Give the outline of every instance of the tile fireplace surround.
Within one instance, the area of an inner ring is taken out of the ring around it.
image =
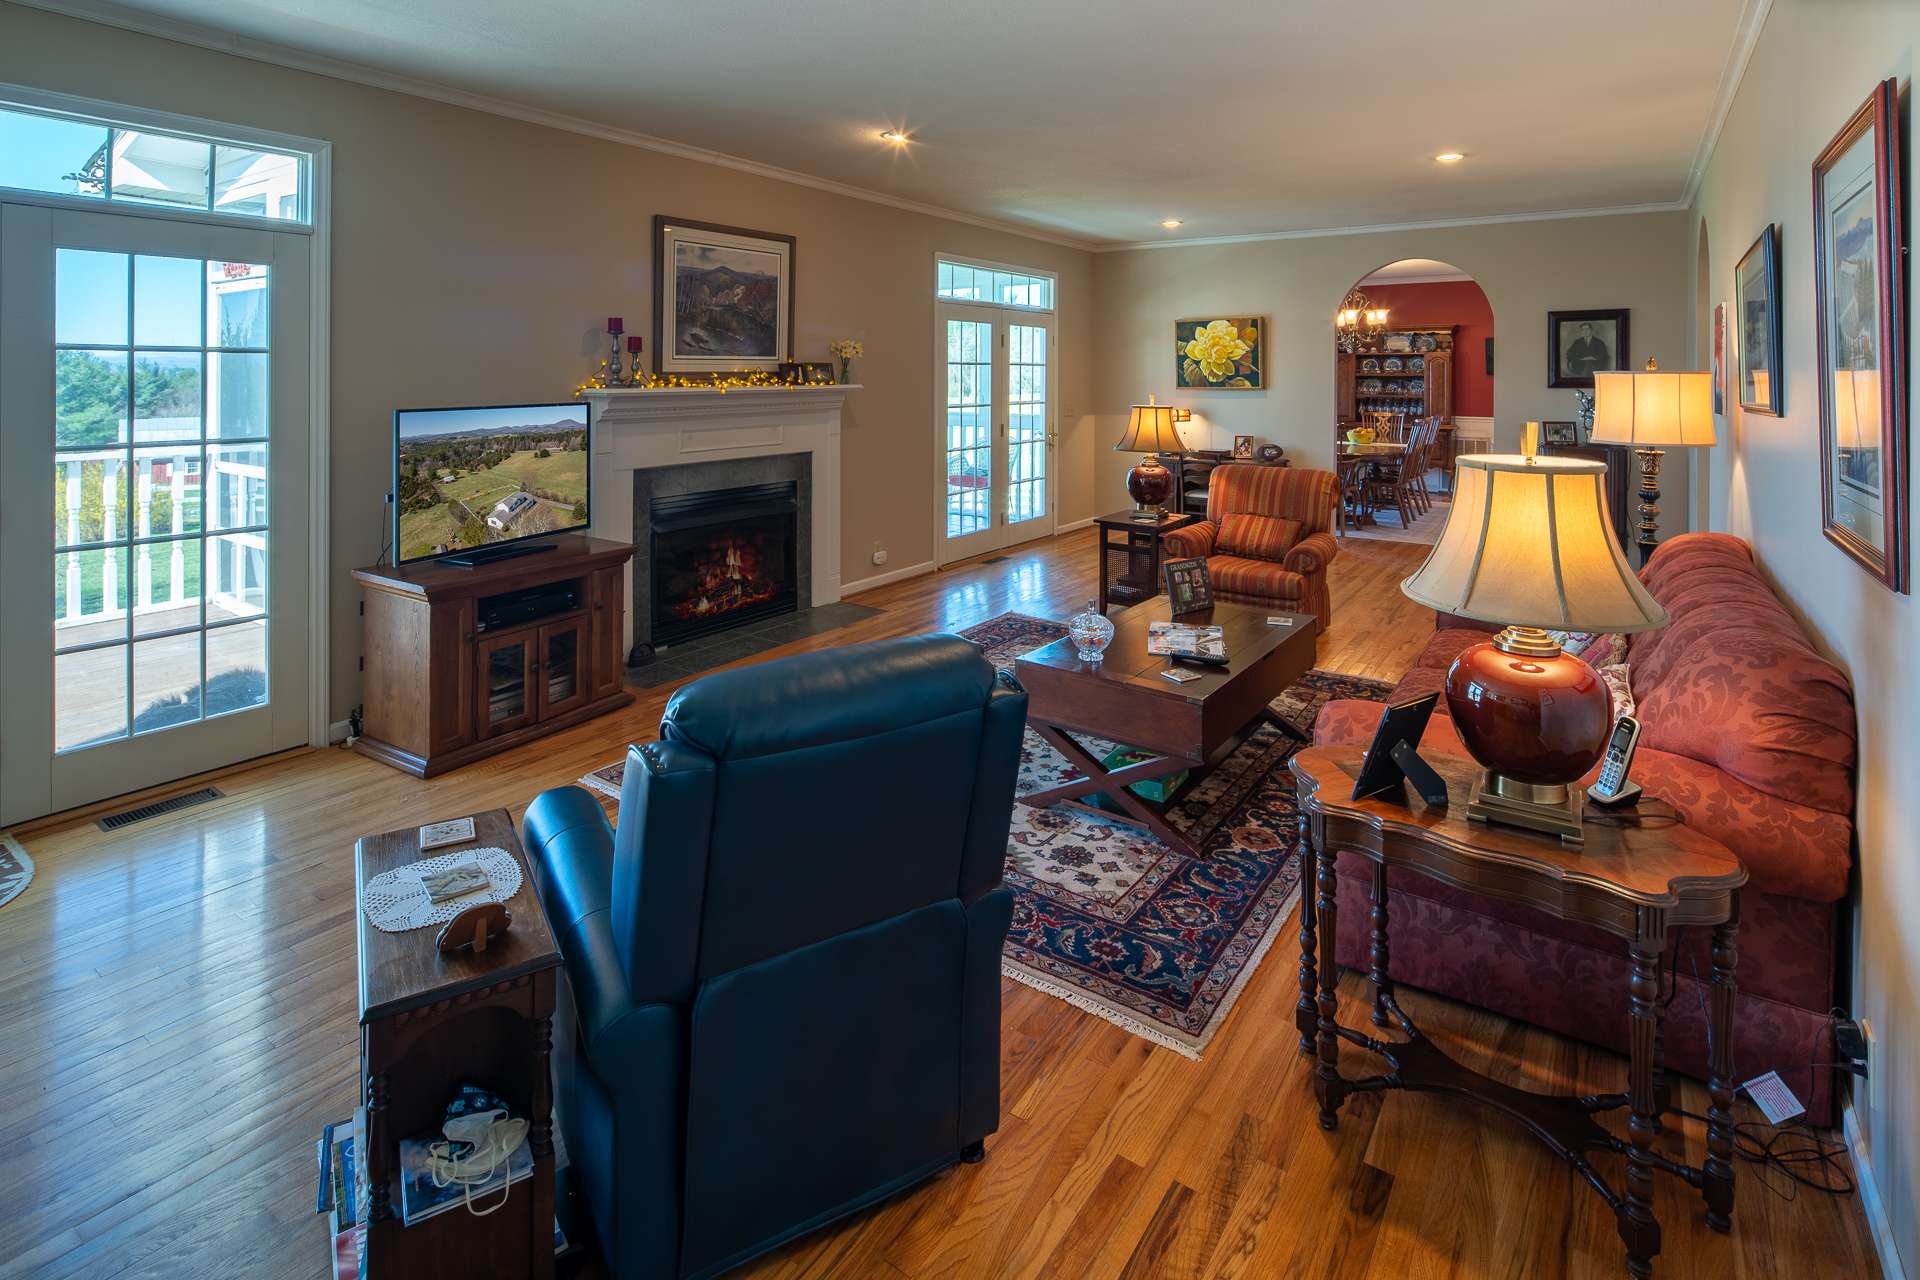
[[[635,539],[636,491],[679,492],[753,482],[728,478],[686,486],[679,476],[649,477],[636,485],[636,473],[802,454],[808,483],[807,525],[799,534],[806,561],[799,567],[806,597],[801,606],[830,604],[840,599],[840,438],[842,410],[848,393],[859,386],[832,385],[794,388],[676,389],[605,388],[584,393],[592,408],[591,534],[624,543]],[[624,647],[631,655],[636,639],[636,620],[650,616],[650,601],[634,598],[642,566],[637,563],[627,582]],[[707,472],[717,478],[743,474],[756,468],[726,467]]]

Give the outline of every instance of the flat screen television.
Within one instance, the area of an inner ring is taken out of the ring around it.
[[[544,548],[528,541],[545,535],[586,529],[590,521],[590,410],[584,402],[529,405],[397,410],[394,415],[393,562],[397,565],[444,557],[472,563]]]

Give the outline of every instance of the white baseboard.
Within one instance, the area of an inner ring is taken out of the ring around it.
[[[347,738],[349,730],[349,720],[334,721],[329,725],[328,740],[329,744],[337,744],[343,742]]]
[[[1905,1280],[1906,1276],[1888,1218],[1884,1201],[1877,1186],[1870,1161],[1863,1154],[1860,1128],[1850,1094],[1842,1103],[1842,1126],[1862,1207],[1868,1222],[1884,1280]]]
[[[933,572],[937,566],[930,560],[851,582],[843,582],[840,589],[841,598]]]
[[[1079,520],[1062,524],[1056,526],[1056,535],[1094,526],[1095,520],[1092,516]]]

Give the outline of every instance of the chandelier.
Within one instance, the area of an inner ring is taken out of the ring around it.
[[[1336,346],[1343,352],[1352,353],[1373,345],[1388,325],[1388,308],[1374,307],[1365,293],[1356,287],[1346,295],[1336,316]]]

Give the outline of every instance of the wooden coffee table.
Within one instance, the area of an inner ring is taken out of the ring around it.
[[[1028,724],[1085,776],[1079,780],[1022,797],[1022,803],[1041,808],[1070,802],[1102,816],[1141,825],[1175,849],[1192,856],[1200,851],[1164,819],[1164,810],[1130,791],[1133,784],[1190,770],[1186,789],[1226,758],[1259,723],[1270,721],[1293,733],[1292,727],[1270,712],[1268,704],[1312,667],[1316,651],[1314,617],[1224,602],[1207,611],[1183,614],[1179,621],[1222,626],[1230,664],[1222,669],[1182,663],[1202,677],[1183,686],[1161,676],[1171,660],[1147,653],[1148,623],[1171,619],[1170,602],[1163,594],[1112,616],[1116,635],[1099,664],[1078,660],[1070,637],[1018,657],[1014,672],[1028,692]],[[1069,734],[1087,734],[1158,753],[1155,759],[1109,771]],[[1094,807],[1084,800],[1098,792],[1112,799],[1121,812]],[[1291,626],[1268,626],[1268,616],[1289,616]]]
[[[1740,888],[1748,880],[1745,868],[1727,847],[1680,822],[1673,808],[1649,797],[1620,812],[1589,810],[1584,846],[1568,848],[1555,838],[1467,819],[1464,802],[1478,769],[1458,754],[1434,753],[1427,761],[1445,778],[1453,806],[1427,806],[1409,789],[1397,796],[1350,800],[1363,752],[1352,748],[1301,750],[1289,763],[1297,782],[1302,861],[1300,992],[1296,1013],[1301,1053],[1316,1057],[1313,1077],[1322,1128],[1335,1130],[1344,1098],[1356,1093],[1396,1089],[1427,1090],[1476,1101],[1508,1115],[1581,1174],[1614,1212],[1633,1277],[1649,1277],[1661,1230],[1653,1211],[1654,1173],[1670,1173],[1702,1193],[1709,1227],[1726,1233],[1733,1205],[1734,977]],[[1395,1002],[1389,971],[1389,866],[1608,931],[1629,943],[1630,1065],[1626,1092],[1575,1096],[1542,1095],[1493,1080],[1454,1061],[1422,1033]],[[1652,1148],[1669,1095],[1661,1064],[1662,963],[1670,928],[1711,927],[1710,1104],[1705,1164],[1698,1168],[1676,1163]],[[1406,1040],[1376,1039],[1337,1024],[1337,856],[1349,851],[1373,862],[1369,973],[1374,989],[1373,1025],[1398,1028]],[[1384,1058],[1390,1071],[1357,1079],[1340,1074],[1342,1040]],[[1588,1157],[1604,1151],[1626,1156],[1624,1194],[1615,1190]],[[1609,1132],[1594,1116],[1624,1106],[1630,1109],[1627,1141]],[[1317,914],[1304,899],[1304,886],[1318,882]]]

